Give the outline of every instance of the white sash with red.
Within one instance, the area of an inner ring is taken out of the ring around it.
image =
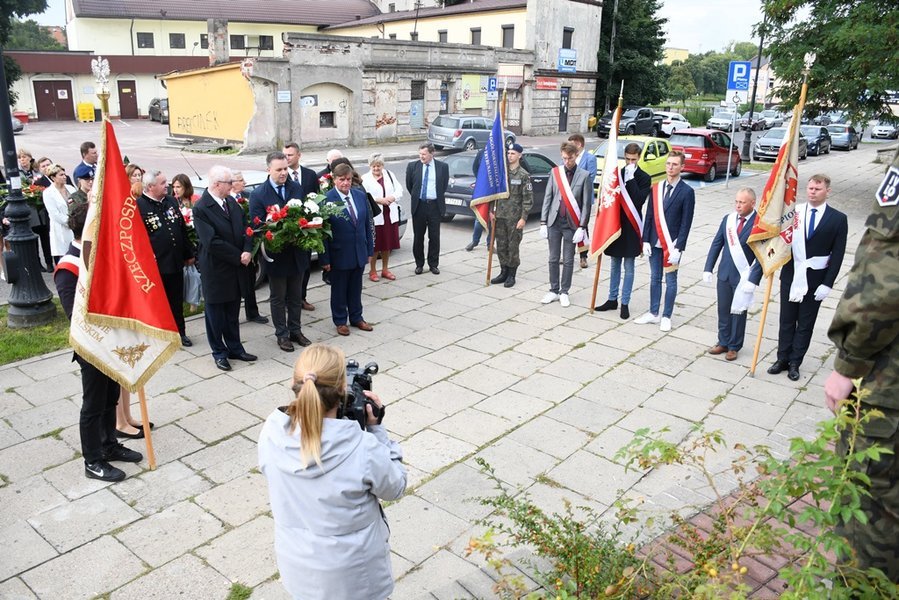
[[[670,251],[675,248],[676,240],[671,239],[664,211],[662,186],[667,182],[663,181],[653,187],[653,199],[654,219],[656,231],[659,241],[663,251],[663,267],[665,272],[670,272],[678,270],[678,265],[674,265],[670,263]]]
[[[789,302],[801,302],[808,291],[807,269],[819,270],[824,269],[829,265],[830,255],[807,258],[805,245],[806,237],[806,227],[805,223],[808,207],[808,203],[797,205],[795,210],[796,218],[791,242],[792,254],[794,265],[794,274],[790,289]]]
[[[642,216],[635,206],[626,188],[625,173],[625,169],[619,168],[619,177],[621,196],[623,200],[623,205],[624,211],[630,223],[637,235],[639,240],[642,236],[644,222]]]
[[[555,180],[556,185],[560,192],[561,201],[565,207],[570,224],[573,229],[577,229],[581,224],[581,212],[562,166],[558,166],[552,169],[552,174]]]
[[[754,292],[743,292],[743,284],[748,282],[751,266],[747,259],[741,243],[737,229],[738,213],[734,212],[727,217],[725,228],[726,239],[729,252],[735,267],[740,274],[740,281],[734,293],[730,310],[731,314],[739,314],[748,310],[753,300]],[[749,219],[747,216],[747,224]]]

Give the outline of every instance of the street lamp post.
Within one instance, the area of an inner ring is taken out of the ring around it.
[[[9,297],[9,307],[7,323],[10,328],[26,328],[51,322],[56,313],[56,308],[52,301],[53,295],[44,282],[38,254],[38,237],[30,228],[30,212],[22,192],[22,186],[11,120],[11,111],[3,62],[3,50],[0,46],[0,143],[3,149],[3,158],[9,184],[9,193],[4,215],[10,222],[10,235],[6,238],[12,251],[4,253],[7,280],[12,286]]]
[[[756,71],[754,79],[749,109],[749,126],[744,134],[743,145],[741,155],[741,159],[747,163],[751,163],[752,126],[754,110],[758,85],[758,81],[761,64],[763,48],[767,19],[767,13],[764,17],[759,33],[760,37],[758,52],[756,59]]]

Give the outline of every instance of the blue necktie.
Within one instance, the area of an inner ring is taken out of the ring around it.
[[[277,188],[278,194],[281,198],[283,200],[285,199],[284,190],[284,186],[280,184]]]
[[[809,221],[808,231],[807,238],[811,238],[813,236],[815,228],[815,221],[817,209],[812,207],[811,211],[811,215]]]
[[[424,165],[424,171],[422,179],[421,193],[420,198],[427,201],[427,186],[429,171],[429,164]]]
[[[354,206],[352,200],[350,196],[347,196],[344,198],[348,209],[349,214],[354,225],[357,223],[357,219]]]

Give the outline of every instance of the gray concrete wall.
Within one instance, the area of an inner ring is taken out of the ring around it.
[[[577,50],[577,72],[595,73],[598,64],[597,57],[602,10],[601,3],[592,3],[587,1],[557,0],[528,0],[527,11],[527,48],[532,49],[536,57],[535,68],[557,71],[558,50],[562,47],[563,32],[565,27],[573,28],[572,48]]]

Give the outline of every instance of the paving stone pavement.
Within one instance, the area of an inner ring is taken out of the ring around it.
[[[838,298],[825,301],[799,382],[765,374],[776,344],[779,285],[775,282],[756,378],[747,375],[760,312],[756,306],[747,327],[747,344],[734,364],[704,353],[715,340],[715,292],[700,280],[706,252],[721,217],[730,210],[736,188],[719,185],[698,190],[696,216],[679,277],[680,290],[671,333],[587,310],[594,269],[575,270],[570,309],[538,302],[546,288],[546,249],[532,222],[525,236],[516,287],[484,286],[485,251],[446,250],[441,258],[441,275],[413,275],[411,265],[394,265],[397,281],[364,282],[365,312],[375,331],[337,338],[327,312],[328,287],[314,287],[309,293],[318,310],[304,313],[304,332],[311,340],[332,343],[363,363],[373,359],[381,364],[374,388],[391,407],[385,425],[402,444],[409,471],[408,494],[385,509],[391,524],[395,599],[489,597],[493,577],[477,557],[465,557],[464,550],[486,509],[467,500],[492,493],[474,461],[481,456],[492,464],[501,480],[524,489],[547,510],[560,510],[564,498],[604,511],[621,496],[642,497],[649,509],[695,511],[708,502],[708,491],[685,482],[683,470],[627,471],[612,458],[640,427],[669,427],[668,438],[684,441],[697,423],[723,430],[730,441],[761,442],[781,449],[789,437],[811,434],[817,420],[826,417],[820,389],[830,369],[832,351],[825,334]],[[0,367],[0,599],[165,598],[224,599],[233,581],[253,588],[252,600],[288,598],[278,580],[273,551],[273,527],[264,479],[256,468],[256,439],[266,414],[289,399],[289,381],[296,356],[277,349],[271,325],[241,324],[246,350],[260,355],[257,364],[235,363],[233,372],[218,372],[210,358],[202,319],[187,322],[195,346],[181,350],[147,387],[159,469],[126,464],[127,481],[112,485],[83,478],[77,431],[80,383],[68,351]],[[803,161],[799,178],[826,171],[833,179],[832,204],[850,214],[849,250],[835,290],[841,293],[883,165],[872,164],[874,148],[864,144],[861,150]],[[630,309],[636,317],[648,308],[648,264],[640,259]],[[740,180],[761,191],[768,175]],[[597,298],[601,303],[609,285],[604,270]],[[730,460],[725,451],[715,458],[722,469]],[[141,440],[127,445],[143,451]]]

